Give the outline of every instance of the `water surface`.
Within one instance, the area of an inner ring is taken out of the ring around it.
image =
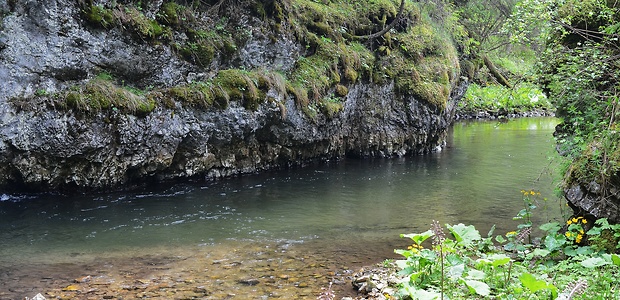
[[[492,121],[454,124],[447,146],[442,152],[421,156],[392,159],[348,159],[310,166],[212,182],[192,183],[155,187],[136,192],[73,196],[51,195],[1,195],[0,207],[0,299],[31,297],[39,292],[83,299],[105,296],[124,297],[174,297],[163,293],[158,284],[169,281],[166,292],[185,297],[259,299],[276,297],[313,298],[331,280],[341,280],[335,289],[346,294],[351,288],[344,282],[354,268],[393,257],[393,248],[406,247],[407,241],[399,239],[398,234],[428,230],[432,219],[445,223],[475,224],[484,234],[495,224],[497,233],[513,230],[518,222],[511,219],[522,207],[521,190],[535,190],[550,200],[540,202],[535,221],[542,222],[561,216],[561,203],[554,195],[554,169],[552,132],[557,121],[552,118],[525,118],[504,122]],[[91,276],[88,282],[71,283],[81,276]],[[259,280],[254,284],[247,284],[247,278]]]

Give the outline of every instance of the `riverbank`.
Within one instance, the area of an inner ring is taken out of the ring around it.
[[[523,111],[509,110],[488,110],[466,111],[457,109],[455,116],[455,121],[470,120],[485,120],[506,119],[534,117],[555,117],[555,110],[551,109],[539,109]]]

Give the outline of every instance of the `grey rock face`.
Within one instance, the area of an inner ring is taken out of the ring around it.
[[[0,102],[14,97],[29,96],[40,90],[52,93],[66,88],[68,84],[92,77],[103,69],[121,77],[129,79],[133,82],[147,81],[152,85],[171,85],[183,82],[186,74],[194,70],[192,66],[173,55],[169,48],[161,46],[153,46],[132,40],[118,30],[105,30],[89,28],[80,17],[77,1],[50,0],[42,4],[38,1],[17,1],[13,10],[2,19],[0,38]]]
[[[37,112],[18,112],[6,105],[2,111],[0,131],[0,158],[4,167],[0,179],[5,184],[16,182],[48,188],[57,188],[66,186],[97,187],[113,186],[152,177],[168,179],[201,175],[211,179],[302,163],[310,160],[340,157],[345,155],[386,157],[428,152],[443,145],[446,130],[450,120],[447,113],[439,113],[413,99],[396,100],[391,85],[381,86],[360,84],[351,90],[342,113],[330,121],[320,114],[315,120],[309,120],[296,106],[293,99],[283,99],[287,112],[283,119],[282,106],[272,103],[263,104],[257,111],[249,111],[234,104],[225,110],[168,109],[159,108],[144,118],[110,111],[87,117],[80,116],[73,113],[48,110]]]
[[[592,216],[595,218],[607,218],[610,223],[620,223],[620,193],[616,187],[612,186],[603,188],[596,182],[592,182],[588,184],[579,184],[575,183],[564,190],[565,196],[573,210],[579,214],[587,214]]]
[[[387,157],[434,151],[444,144],[446,130],[453,117],[453,101],[444,112],[420,102],[412,97],[404,98],[395,96],[393,84],[380,85],[360,83],[350,86],[343,110],[331,119],[320,113],[312,119],[299,109],[293,98],[283,96],[274,91],[267,93],[276,100],[264,103],[255,111],[247,110],[234,102],[224,110],[213,108],[207,110],[183,106],[180,102],[175,108],[158,107],[147,116],[139,117],[109,110],[88,114],[57,110],[43,104],[35,109],[22,110],[9,102],[11,98],[31,95],[42,89],[50,93],[66,89],[70,84],[90,79],[102,69],[144,85],[169,86],[191,79],[209,77],[212,70],[199,69],[177,57],[168,46],[140,43],[127,37],[117,30],[100,30],[91,28],[78,18],[79,11],[74,1],[51,0],[42,5],[35,1],[16,1],[13,9],[0,0],[0,10],[12,10],[2,20],[0,35],[0,166],[0,190],[16,185],[46,189],[78,187],[101,188],[143,181],[147,179],[163,180],[188,177],[216,178],[305,163],[309,161],[342,157],[346,155],[359,157],[374,156]],[[249,68],[263,66],[286,71],[299,56],[301,47],[284,33],[275,42],[256,32],[228,63]],[[453,98],[458,99],[465,89],[456,86]],[[215,61],[213,65],[224,66],[223,61]],[[154,1],[151,5],[160,6],[162,1]],[[157,9],[150,6],[147,13],[151,13]]]

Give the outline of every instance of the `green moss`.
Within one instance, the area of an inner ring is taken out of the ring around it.
[[[70,91],[65,94],[65,96],[64,103],[66,107],[83,111],[87,109],[87,103],[85,97],[83,97],[81,93],[76,91]]]
[[[213,80],[213,84],[219,87],[224,91],[225,91],[231,101],[241,101],[246,109],[254,110],[258,109],[259,105],[266,99],[260,95],[255,79],[258,83],[258,74],[236,69],[221,70]]]
[[[345,97],[348,93],[348,88],[346,86],[342,85],[338,84],[340,85],[336,85],[335,92],[336,95],[340,97]]]
[[[463,65],[463,75],[467,77],[469,80],[473,80],[475,77],[477,69],[475,64],[473,62],[469,61],[465,61]]]
[[[152,20],[148,18],[140,11],[134,7],[129,7],[125,9],[125,13],[128,17],[128,21],[127,21],[136,33],[145,38],[153,39],[158,37],[162,35],[164,31],[163,27],[156,20]]]
[[[79,111],[91,113],[99,111],[111,109],[139,115],[145,115],[153,111],[156,107],[156,103],[153,98],[148,98],[143,95],[138,95],[125,88],[115,86],[111,81],[95,78],[83,86],[77,86],[60,96],[58,100],[62,106]]]
[[[116,26],[116,19],[112,11],[112,10],[104,8],[102,5],[90,5],[83,10],[83,13],[87,21],[93,24],[100,26],[104,28],[110,28]]]
[[[102,71],[96,75],[96,79],[104,80],[109,81],[115,80],[112,74],[106,71]]]
[[[214,99],[216,104],[218,108],[224,109],[228,107],[230,101],[230,97],[229,95],[222,87],[218,86],[214,86],[212,90],[214,94]]]
[[[431,104],[441,109],[445,108],[448,100],[452,81],[456,79],[457,75],[453,74],[459,71],[458,62],[454,66],[450,59],[442,57],[422,57],[417,64],[401,55],[396,55],[384,62],[393,66],[392,68],[383,70],[383,73],[386,78],[392,78],[395,83],[395,87],[397,92],[402,95],[410,95],[421,101]]]
[[[184,85],[165,90],[155,103],[163,102],[166,107],[174,108],[178,102],[198,107],[227,107],[230,101],[237,101],[250,110],[257,109],[267,98],[268,90],[273,89],[283,95],[293,95],[301,109],[307,112],[309,117],[318,112],[333,116],[343,104],[333,103],[325,104],[324,99],[331,93],[338,97],[346,97],[349,86],[366,80],[385,85],[393,81],[399,94],[410,95],[439,107],[445,106],[449,89],[459,75],[458,57],[450,37],[445,34],[445,30],[420,10],[424,5],[411,2],[407,3],[404,17],[392,31],[373,41],[357,40],[353,36],[378,32],[395,18],[401,0],[336,1],[296,0],[292,1],[259,1],[242,8],[264,20],[266,35],[273,36],[274,44],[279,36],[276,32],[279,24],[286,24],[295,30],[296,38],[308,46],[293,67],[285,75],[261,71],[221,70],[209,82]],[[198,22],[195,16],[198,6],[187,4],[190,9],[173,1],[167,1],[161,7],[155,20],[149,19],[130,3],[126,5],[119,4],[111,9],[94,9],[94,15],[105,15],[106,11],[115,12],[110,16],[119,16],[116,22],[145,39],[167,42],[176,37],[186,35],[187,39],[178,39],[170,46],[184,59],[202,68],[210,68],[214,60],[233,57],[249,32],[231,19],[213,15],[212,21]],[[90,106],[113,106],[100,101]],[[77,103],[84,99],[78,98],[68,102]],[[100,25],[99,18],[94,21]]]
[[[320,35],[329,36],[333,38],[337,35],[334,34],[334,29],[329,25],[323,22],[310,22],[309,27],[309,29]]]
[[[209,66],[214,58],[216,49],[210,44],[204,41],[200,41],[193,43],[189,43],[183,46],[176,46],[179,48],[179,52],[185,59],[194,63],[200,66],[205,67]]]
[[[321,106],[321,111],[327,118],[331,119],[338,115],[343,109],[343,105],[342,103],[328,102],[323,102]]]
[[[349,82],[354,83],[358,80],[359,76],[359,74],[355,69],[350,67],[346,67],[344,71],[344,76]]]
[[[157,19],[161,22],[173,26],[177,26],[181,24],[181,12],[183,12],[187,9],[184,6],[180,5],[175,2],[168,2],[163,4],[158,14]]]
[[[308,106],[310,103],[308,95],[308,91],[302,86],[294,86],[291,84],[287,86],[287,92],[295,97],[296,101],[296,102],[299,106],[303,108]]]
[[[173,87],[168,90],[169,94],[171,98],[194,107],[198,107],[207,108],[213,105],[215,96],[212,90],[212,86],[202,82],[195,83]]]
[[[321,112],[328,118],[331,119],[335,117],[343,110],[344,106],[344,105],[340,98],[336,97],[333,94],[329,96],[324,98],[318,103],[318,107],[319,107]]]

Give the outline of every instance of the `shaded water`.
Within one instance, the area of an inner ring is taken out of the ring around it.
[[[540,222],[560,216],[561,204],[553,194],[553,162],[547,158],[554,155],[552,133],[557,120],[550,118],[533,118],[498,122],[456,123],[453,128],[445,151],[424,156],[390,159],[345,160],[290,170],[277,171],[214,182],[177,185],[137,192],[79,196],[39,195],[32,196],[2,195],[0,203],[0,299],[18,299],[41,292],[51,296],[84,299],[148,297],[189,299],[193,298],[224,299],[316,298],[317,293],[332,280],[336,282],[335,290],[344,294],[350,293],[350,287],[345,282],[352,269],[394,256],[392,249],[406,247],[407,241],[397,238],[400,233],[425,231],[433,219],[446,223],[475,224],[484,234],[495,223],[498,233],[512,230],[518,223],[511,218],[522,208],[521,190],[536,190],[549,199],[540,203],[541,209],[535,213]]]

